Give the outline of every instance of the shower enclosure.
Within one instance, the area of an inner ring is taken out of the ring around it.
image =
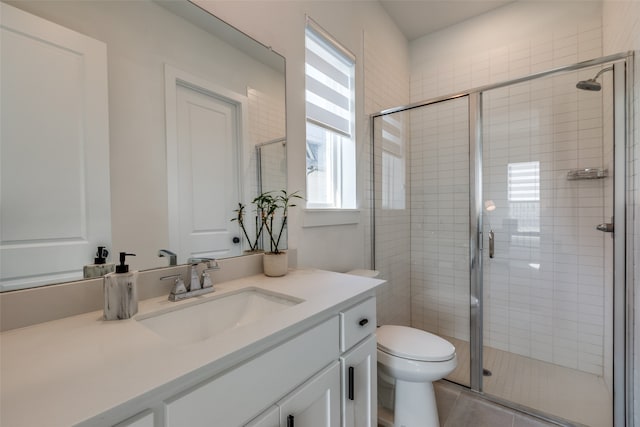
[[[629,117],[631,70],[630,53],[593,60],[372,115],[374,204],[374,266],[389,281],[383,299],[401,302],[407,295],[411,310],[384,308],[379,316],[390,323],[408,324],[444,337],[456,346],[460,366],[447,378],[499,402],[568,425],[575,423],[595,427],[623,426],[630,411],[626,390],[628,339],[626,293],[627,256],[632,256],[626,242],[627,179],[631,176],[627,151],[630,146]]]

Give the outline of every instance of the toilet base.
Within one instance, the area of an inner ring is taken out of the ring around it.
[[[439,427],[439,422],[434,390],[432,382],[412,382],[396,380],[395,389],[394,422],[394,427]]]

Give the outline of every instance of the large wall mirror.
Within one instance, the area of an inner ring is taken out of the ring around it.
[[[2,130],[0,142],[0,291],[5,291],[81,279],[84,265],[93,264],[98,246],[106,246],[110,253],[107,262],[117,262],[117,252],[135,253],[128,260],[131,269],[143,270],[168,266],[171,258],[158,256],[161,248],[177,253],[178,265],[191,257],[226,257],[242,255],[247,245],[233,218],[239,202],[247,206],[247,215],[252,215],[251,200],[261,191],[286,189],[285,59],[281,56],[188,1],[32,0],[2,2],[1,64]]]

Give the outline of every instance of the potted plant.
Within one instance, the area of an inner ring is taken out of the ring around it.
[[[287,226],[288,213],[289,208],[297,206],[292,203],[292,199],[303,198],[295,192],[288,194],[286,190],[282,190],[275,195],[271,192],[262,193],[253,201],[260,215],[262,227],[266,232],[269,241],[265,244],[265,252],[263,260],[263,266],[265,275],[273,277],[283,276],[287,273],[288,263],[288,259],[287,252],[280,248],[281,239],[284,231]]]
[[[262,220],[260,219],[260,215],[255,215],[255,239],[252,240],[249,235],[245,226],[245,210],[246,208],[244,204],[238,202],[239,208],[233,212],[236,212],[236,216],[230,220],[233,221],[237,221],[249,245],[249,249],[244,252],[255,252],[259,251],[259,240],[262,234],[263,226]]]

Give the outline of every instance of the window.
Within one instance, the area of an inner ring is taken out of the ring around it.
[[[305,39],[306,109],[306,128],[307,208],[334,208],[351,209],[356,207],[355,134],[355,98],[354,81],[355,67],[354,56],[338,44],[313,21],[307,19]]]

